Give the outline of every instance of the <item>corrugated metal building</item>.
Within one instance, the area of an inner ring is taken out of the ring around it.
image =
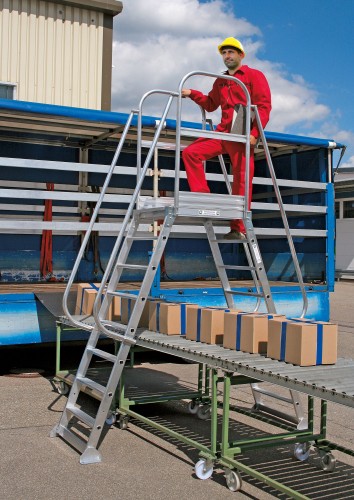
[[[122,11],[122,2],[114,0],[75,0],[71,1],[9,0],[0,0],[0,97],[28,101],[96,109],[110,110],[111,102],[112,50],[113,28],[113,17]]]
[[[338,277],[350,278],[354,279],[354,188],[354,168],[340,168],[336,173],[335,178],[336,222],[336,269]]]

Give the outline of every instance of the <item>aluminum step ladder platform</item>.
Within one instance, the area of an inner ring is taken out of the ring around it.
[[[110,413],[114,405],[114,397],[131,347],[135,345],[141,333],[139,322],[145,306],[173,225],[194,222],[204,226],[226,301],[230,309],[236,309],[236,297],[238,293],[256,297],[256,311],[263,300],[269,313],[276,312],[268,280],[248,208],[249,161],[250,157],[250,118],[246,120],[246,135],[228,134],[206,130],[204,119],[202,130],[184,128],[181,124],[182,89],[188,77],[202,75],[230,79],[234,77],[209,73],[193,72],[185,76],[180,83],[178,92],[154,90],[144,95],[137,110],[133,110],[130,114],[120,140],[72,271],[63,299],[64,313],[74,327],[90,330],[90,335],[60,420],[50,433],[51,437],[60,436],[81,453],[80,462],[84,464],[100,462],[102,458],[98,449],[105,423],[110,423]],[[138,117],[137,138],[137,166],[138,176],[136,186],[101,282],[94,305],[94,326],[73,318],[68,309],[67,300],[100,208],[135,115]],[[182,136],[193,137],[210,137],[244,143],[246,151],[245,197],[232,195],[225,167],[223,169],[229,194],[190,193],[180,191],[180,153]],[[175,165],[175,181],[174,198],[141,197],[141,189],[172,102],[177,99]],[[157,127],[145,160],[142,166],[142,110],[145,99],[154,94],[168,95],[168,100]],[[215,223],[228,225],[232,219],[242,219],[246,229],[246,238],[241,240],[224,240],[216,237]],[[228,270],[249,270],[257,292],[237,292],[232,290],[228,276]],[[232,266],[224,263],[220,247],[226,243],[243,244],[248,266]],[[144,275],[138,294],[116,291],[125,269],[142,270]],[[119,323],[109,318],[109,310],[114,297],[126,297],[132,304],[127,324]],[[150,241],[152,245],[151,257],[146,265],[128,263],[131,246],[136,241]],[[106,386],[88,377],[88,371],[93,358],[107,361],[113,364]],[[254,113],[265,149],[275,187],[276,181],[263,130],[256,107],[251,105],[249,94],[244,84],[237,79],[247,98],[245,113],[248,118]],[[79,397],[87,386],[100,395],[100,401],[96,410],[86,411],[80,404]],[[97,347],[99,339],[102,335],[118,341],[120,345],[117,353],[113,355]],[[158,234],[147,232],[145,228],[147,223],[151,225],[158,221],[160,228]],[[292,242],[284,210],[283,218],[291,249]],[[304,291],[301,275],[295,253],[294,264]],[[256,404],[259,393],[258,387],[253,387]],[[304,295],[304,311],[306,308],[306,299]]]

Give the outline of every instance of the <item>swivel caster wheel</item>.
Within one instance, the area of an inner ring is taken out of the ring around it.
[[[60,395],[66,395],[68,394],[70,389],[69,388],[68,384],[62,381],[59,381],[57,384],[57,390]]]
[[[188,405],[188,409],[189,413],[193,414],[197,414],[199,408],[199,404],[194,400],[191,400]]]
[[[294,457],[300,461],[307,461],[309,457],[310,453],[310,448],[307,443],[296,443],[294,446]]]
[[[240,474],[238,471],[229,469],[225,469],[225,473],[226,483],[230,491],[235,492],[241,490],[242,486],[242,479]]]
[[[213,472],[213,463],[205,459],[201,459],[196,463],[195,468],[195,473],[198,478],[202,480],[205,480],[210,478]]]
[[[202,420],[206,420],[210,417],[211,411],[211,407],[208,405],[201,405],[203,406],[199,406],[197,412],[197,417]]]
[[[115,424],[116,422],[116,414],[112,412],[110,413],[109,413],[106,419],[106,424],[109,426],[111,426]]]
[[[125,430],[129,427],[128,426],[129,417],[125,415],[120,415],[118,423],[120,429]]]
[[[332,472],[335,470],[336,464],[336,459],[331,452],[326,452],[322,450],[319,451],[320,461],[320,467],[326,472]]]

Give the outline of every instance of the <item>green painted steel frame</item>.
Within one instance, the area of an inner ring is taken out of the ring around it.
[[[230,392],[231,386],[254,383],[259,381],[242,375],[236,375],[225,372],[219,377],[217,369],[209,368],[205,365],[199,363],[198,376],[198,387],[196,401],[203,402],[210,402],[211,408],[210,443],[208,447],[142,415],[130,408],[133,404],[144,404],[144,397],[138,400],[130,400],[124,394],[124,381],[120,384],[118,410],[120,414],[130,416],[159,431],[199,450],[201,457],[206,459],[210,464],[217,463],[222,466],[240,471],[297,500],[306,500],[308,497],[237,460],[236,455],[252,450],[287,444],[308,443],[318,449],[325,451],[336,449],[354,456],[354,451],[348,450],[326,440],[327,412],[327,402],[321,399],[320,429],[319,433],[314,434],[314,397],[308,394],[308,429],[299,431],[290,424],[282,423],[261,415],[251,410],[242,409],[230,404]],[[262,420],[287,430],[287,432],[269,435],[253,439],[234,441],[229,440],[230,411],[247,415],[257,420]],[[221,440],[218,440],[218,413],[222,410]],[[218,402],[218,383],[223,385],[223,395],[222,402]],[[154,396],[150,396],[147,402],[161,402],[161,395],[154,401]],[[204,381],[204,389],[201,385]]]
[[[138,398],[131,400],[125,396],[124,378],[122,376],[119,388],[119,398],[118,413],[129,416],[138,420],[178,440],[183,443],[191,446],[200,451],[202,456],[210,460],[215,460],[217,457],[217,427],[217,387],[218,375],[216,369],[208,369],[204,364],[198,364],[198,391],[182,393],[181,399],[191,399],[201,403],[206,403],[211,405],[211,418],[210,447],[205,446],[196,441],[191,439],[156,422],[130,409],[131,405],[144,404],[145,397]],[[161,396],[157,396],[153,401],[154,396],[150,396],[148,402],[161,402]],[[163,401],[175,399],[175,392],[172,396],[168,395]]]
[[[308,394],[308,429],[299,431],[289,424],[279,422],[250,410],[246,410],[230,404],[230,391],[232,386],[255,383],[260,381],[243,375],[237,375],[227,372],[222,372],[222,376],[218,376],[218,370],[200,362],[198,368],[197,391],[180,391],[163,395],[152,395],[129,399],[125,394],[124,372],[121,379],[112,408],[114,412],[134,418],[157,430],[198,450],[201,456],[211,463],[215,462],[222,466],[240,471],[297,500],[306,500],[308,497],[267,476],[237,460],[235,456],[244,452],[283,444],[300,443],[309,443],[316,448],[324,451],[337,450],[354,457],[354,451],[326,440],[327,422],[327,401],[321,399],[320,420],[320,432],[314,435],[314,397]],[[148,418],[131,409],[131,406],[172,401],[172,400],[190,399],[198,404],[210,404],[211,414],[210,437],[210,447],[206,446]],[[253,439],[234,441],[229,440],[230,411],[247,415],[252,418],[270,423],[289,431],[282,433],[269,435]],[[69,373],[61,370],[61,330],[73,330],[77,328],[64,326],[61,322],[57,322],[56,365],[56,379],[71,383],[64,377]],[[218,441],[218,410],[222,410],[221,441]],[[222,402],[218,402],[218,383],[223,385],[223,395]]]

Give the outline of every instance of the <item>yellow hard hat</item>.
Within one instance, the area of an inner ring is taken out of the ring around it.
[[[239,50],[245,55],[245,52],[243,47],[240,41],[233,37],[227,37],[218,47],[218,49],[220,53],[221,54],[224,47],[229,46],[229,47],[233,47]]]

